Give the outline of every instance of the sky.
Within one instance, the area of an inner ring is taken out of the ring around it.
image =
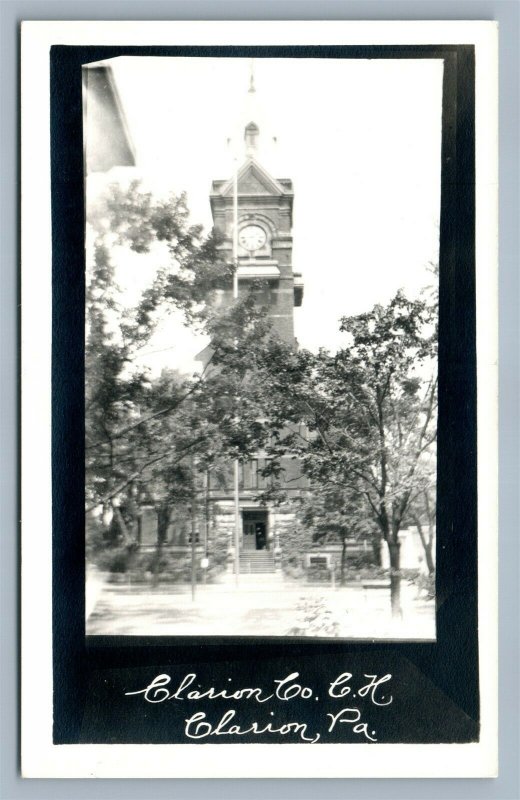
[[[301,346],[315,351],[321,346],[333,351],[344,344],[338,323],[339,318],[369,310],[374,304],[387,302],[400,287],[412,297],[432,281],[430,266],[438,262],[441,147],[442,61],[425,59],[255,59],[253,69],[256,94],[248,93],[252,65],[250,59],[125,57],[110,61],[136,152],[136,169],[116,170],[107,178],[137,176],[158,194],[186,190],[193,223],[202,223],[208,232],[212,224],[209,195],[212,180],[232,177],[234,152],[245,161],[242,147],[243,127],[252,120],[260,127],[258,161],[276,178],[291,178],[294,188],[293,269],[303,275],[305,289],[302,307],[295,309],[295,334]],[[165,365],[191,371],[196,367],[193,358],[203,345],[175,319],[163,322],[141,358],[156,373]],[[118,280],[132,299],[146,283],[154,260],[125,254],[120,257]]]

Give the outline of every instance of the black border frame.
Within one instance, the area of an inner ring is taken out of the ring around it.
[[[116,687],[126,686],[139,675],[153,676],[159,666],[177,666],[216,674],[232,665],[237,675],[247,676],[251,664],[263,663],[267,674],[286,665],[305,664],[312,680],[346,662],[369,671],[378,663],[391,666],[396,682],[407,686],[410,702],[398,707],[383,741],[415,742],[476,741],[479,717],[477,607],[475,260],[474,48],[470,46],[384,46],[346,47],[53,47],[51,53],[51,164],[53,240],[53,349],[52,428],[53,485],[53,616],[54,740],[56,744],[92,741],[186,742],[168,720],[141,733],[130,713],[123,725]],[[81,64],[122,55],[369,58],[442,58],[444,62],[442,172],[441,191],[438,490],[437,643],[387,643],[286,640],[213,639],[210,645],[202,640],[158,637],[84,637],[83,402],[84,227],[81,79]],[[100,731],[92,719],[92,698],[97,711],[107,700],[100,687],[110,677],[112,719],[104,719]],[[425,719],[417,720],[417,702],[421,698]]]

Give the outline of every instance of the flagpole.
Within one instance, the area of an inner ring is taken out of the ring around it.
[[[196,519],[196,488],[195,465],[195,461],[193,453],[191,457],[192,481],[191,515],[191,593],[192,601],[195,601],[196,591],[196,534],[197,530]]]
[[[235,154],[234,166],[233,187],[233,261],[234,265],[233,282],[233,296],[234,300],[238,300],[238,159]],[[237,587],[239,584],[239,565],[240,520],[239,503],[239,463],[236,457],[234,463],[234,552],[235,580]]]

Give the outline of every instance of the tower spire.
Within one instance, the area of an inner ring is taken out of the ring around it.
[[[254,94],[256,91],[254,79],[254,58],[252,58],[250,64],[250,73],[249,86],[248,93],[250,93]]]
[[[249,84],[248,95],[248,107],[250,118],[244,130],[244,139],[246,147],[246,154],[249,158],[254,157],[257,149],[257,141],[259,133],[259,128],[257,123],[254,118],[257,111],[256,105],[257,101],[255,100],[256,90],[254,79],[254,59],[251,59],[250,66]]]

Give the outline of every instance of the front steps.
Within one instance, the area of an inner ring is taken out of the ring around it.
[[[272,551],[266,550],[255,550],[247,551],[240,551],[239,560],[240,574],[244,575],[255,574],[275,574],[275,568],[274,557]]]

